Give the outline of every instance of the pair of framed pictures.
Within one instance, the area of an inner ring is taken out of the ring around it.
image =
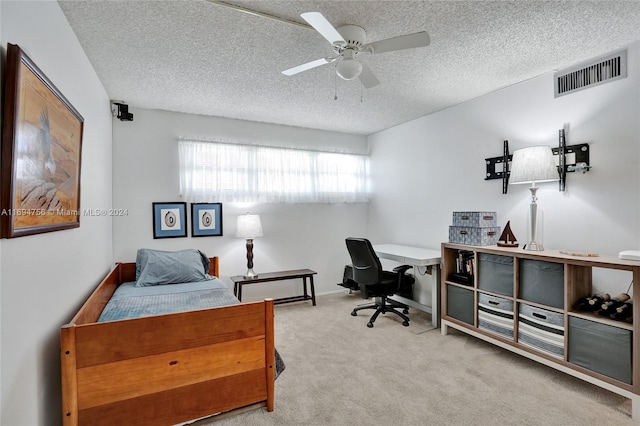
[[[153,223],[154,239],[164,238],[187,237],[187,211],[186,202],[153,202]],[[191,237],[223,236],[222,217],[222,203],[191,203]]]

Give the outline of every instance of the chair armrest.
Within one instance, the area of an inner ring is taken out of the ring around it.
[[[412,266],[410,265],[402,265],[393,269],[393,272],[400,274],[404,274],[407,270],[412,268]]]
[[[413,267],[409,265],[402,265],[393,269],[394,273],[397,274],[397,294],[406,293],[407,290],[412,288],[415,281],[416,280],[405,272]]]

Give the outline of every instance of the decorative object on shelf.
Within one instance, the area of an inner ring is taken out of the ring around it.
[[[607,293],[596,294],[579,299],[574,305],[574,310],[582,312],[591,312],[599,316],[608,316],[612,319],[622,321],[628,321],[632,319],[633,313],[633,304],[628,293],[623,293],[613,298]]]
[[[244,277],[249,278],[257,277],[258,276],[253,269],[253,239],[263,236],[263,232],[260,217],[259,215],[252,215],[248,213],[246,215],[242,215],[237,217],[236,237],[246,239],[247,261],[247,271]]]
[[[610,314],[610,318],[621,321],[631,321],[633,317],[633,305],[632,301],[628,300],[620,306],[615,309],[615,311]]]
[[[217,236],[223,236],[222,207],[222,203],[191,203],[191,221],[192,229],[191,236],[194,237]]]
[[[158,202],[153,203],[153,223],[154,239],[166,238],[187,237],[187,227],[186,206],[186,202],[170,202],[166,203]]]
[[[626,251],[622,251],[618,254],[620,259],[629,260],[633,260],[640,261],[640,250],[624,250]]]
[[[500,157],[485,158],[486,166],[486,173],[485,180],[502,179],[503,186],[502,187],[502,193],[506,195],[508,186],[510,172],[509,171],[509,166],[513,156],[509,154],[508,140],[503,140],[503,155]],[[502,171],[498,171],[501,167]]]
[[[606,293],[602,293],[600,294],[596,294],[579,299],[574,306],[574,309],[580,311],[595,312],[600,310],[603,303],[607,302],[611,298],[610,294]]]
[[[605,301],[601,305],[598,314],[603,315],[610,315],[615,313],[617,308],[621,306],[630,299],[630,295],[626,293],[622,293]]]
[[[510,180],[510,184],[524,184],[531,183],[531,200],[528,218],[528,243],[522,248],[529,251],[539,251],[544,250],[542,242],[542,234],[543,212],[537,208],[537,199],[536,194],[537,190],[536,183],[555,181],[559,180],[558,171],[554,162],[552,152],[550,146],[534,146],[517,150],[513,153]]]
[[[16,45],[8,43],[5,73],[4,107],[2,123],[1,175],[0,179],[2,183],[1,198],[0,233],[4,239],[80,227],[80,190],[81,154],[84,119],[79,113],[27,55]]]
[[[559,250],[559,253],[573,256],[590,257],[598,257],[599,255],[598,253],[592,252],[583,252],[575,251],[563,250]]]
[[[519,245],[514,234],[513,233],[510,227],[510,221],[508,221],[503,231],[498,240],[497,245],[500,247],[518,247]]]

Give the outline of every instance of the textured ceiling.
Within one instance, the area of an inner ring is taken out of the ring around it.
[[[371,89],[363,89],[359,81],[345,81],[335,77],[333,63],[289,77],[281,74],[282,70],[332,54],[331,47],[315,30],[243,13],[205,0],[171,1],[58,1],[111,99],[126,101],[133,113],[137,107],[225,117],[360,134],[370,134],[551,71],[573,65],[623,47],[640,38],[640,1],[249,1],[228,1],[235,5],[302,23],[301,12],[320,11],[335,27],[353,23],[366,29],[368,42],[425,30],[431,37],[431,46],[370,56],[367,60],[381,84]]]

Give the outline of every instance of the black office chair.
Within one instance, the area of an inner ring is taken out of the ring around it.
[[[346,238],[346,245],[352,261],[353,279],[359,286],[363,298],[379,298],[375,303],[359,306],[353,309],[351,315],[356,316],[358,311],[365,309],[376,309],[374,313],[367,324],[369,328],[373,327],[375,321],[380,314],[391,312],[403,319],[402,326],[408,326],[410,320],[408,316],[409,306],[387,298],[395,293],[411,298],[414,278],[404,273],[412,266],[406,265],[398,266],[391,272],[383,270],[380,261],[369,240],[362,238]]]

